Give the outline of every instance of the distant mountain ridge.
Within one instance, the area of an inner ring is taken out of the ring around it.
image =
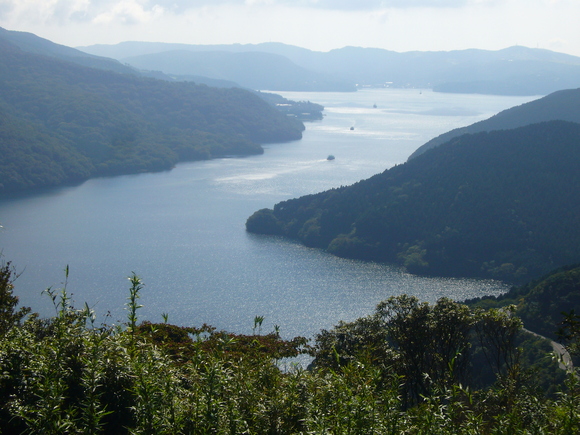
[[[353,91],[357,88],[352,84],[334,79],[321,73],[309,71],[295,64],[285,57],[275,54],[260,52],[247,52],[233,53],[218,51],[205,51],[197,52],[186,50],[174,50],[164,52],[124,58],[121,60],[139,69],[150,70],[157,70],[177,78],[190,75],[201,76],[238,83],[242,87],[258,90],[313,91]]]
[[[395,263],[406,267],[409,272],[442,276],[467,276],[493,278],[522,282],[562,265],[580,261],[580,200],[580,124],[563,121],[550,121],[513,129],[462,135],[415,158],[353,185],[281,202],[271,210],[259,210],[247,220],[246,227],[249,232],[281,235],[297,239],[308,246],[322,248],[337,256]]]
[[[202,58],[202,53],[215,52],[227,53],[231,56],[247,53],[266,53],[282,56],[294,64],[292,68],[299,67],[313,74],[318,74],[326,80],[319,80],[317,90],[338,89],[336,83],[345,83],[351,86],[383,86],[431,88],[437,91],[453,92],[521,95],[546,95],[557,90],[580,87],[580,58],[547,50],[516,46],[494,51],[472,49],[446,52],[408,52],[402,53],[374,48],[346,47],[325,52],[317,52],[302,48],[279,43],[216,45],[198,45],[163,43],[125,42],[113,46],[99,45],[78,48],[85,52],[131,62],[139,62],[140,67],[155,70],[162,64],[158,59],[159,53],[191,51]],[[278,90],[291,90],[291,81],[287,84],[280,81]],[[179,62],[177,54],[173,62]]]

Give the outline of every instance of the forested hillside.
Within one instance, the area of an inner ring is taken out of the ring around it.
[[[0,38],[0,182],[0,193],[10,192],[83,180],[92,176],[119,174],[169,169],[179,161],[202,159],[231,155],[263,153],[260,143],[287,141],[301,138],[303,123],[281,113],[255,94],[239,89],[216,89],[184,82],[174,83],[86,67],[54,57],[25,52],[5,39]]]
[[[580,264],[562,266],[549,274],[519,287],[514,287],[508,292],[497,297],[489,296],[478,299],[467,301],[469,305],[485,308],[500,308],[512,304],[517,307],[516,313],[523,321],[526,328],[535,332],[554,339],[559,339],[558,333],[567,314],[573,313],[580,314]]]
[[[539,99],[504,110],[490,118],[465,127],[458,128],[442,134],[429,141],[417,149],[408,159],[411,159],[426,151],[449,141],[453,138],[468,133],[474,133],[485,131],[511,129],[535,123],[556,120],[562,120],[580,123],[580,88],[558,91]]]
[[[127,74],[139,75],[139,73],[135,68],[125,65],[118,61],[110,58],[92,55],[73,48],[51,42],[32,33],[8,30],[0,27],[0,39],[11,44],[19,48],[24,52],[51,57],[89,67]]]
[[[488,277],[519,281],[538,276],[564,264],[580,261],[580,203],[577,199],[580,194],[580,124],[561,121],[552,121],[509,130],[460,136],[409,161],[353,185],[282,202],[276,205],[273,210],[260,210],[249,218],[246,224],[247,231],[269,234],[278,234],[297,239],[309,246],[323,248],[338,256],[402,264],[411,272],[436,275]]]

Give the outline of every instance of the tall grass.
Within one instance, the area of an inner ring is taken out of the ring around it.
[[[276,331],[263,335],[259,328],[263,319],[257,318],[254,325],[259,335],[238,336],[208,328],[181,328],[166,323],[158,324],[139,323],[138,313],[142,281],[133,273],[127,307],[128,314],[126,324],[118,326],[96,325],[94,313],[87,306],[79,310],[74,308],[66,289],[46,291],[55,306],[55,316],[46,320],[33,315],[14,321],[2,331],[0,345],[0,431],[7,434],[366,434],[580,434],[580,400],[578,378],[572,373],[556,398],[547,398],[508,377],[487,390],[473,391],[457,383],[435,388],[432,394],[410,408],[403,406],[401,391],[404,379],[377,366],[372,359],[358,358],[338,368],[321,368],[306,370],[300,367],[280,371],[276,363],[280,357],[305,350],[304,340],[284,341]]]

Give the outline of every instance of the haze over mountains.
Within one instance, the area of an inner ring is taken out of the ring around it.
[[[194,76],[231,81],[245,87],[282,91],[339,91],[354,90],[356,86],[382,86],[432,88],[437,91],[471,93],[515,95],[545,95],[557,90],[580,87],[580,58],[547,50],[516,46],[497,51],[469,50],[442,52],[411,52],[399,53],[382,49],[350,47],[323,52],[317,52],[302,48],[278,43],[267,43],[252,45],[197,45],[141,42],[125,42],[115,45],[97,45],[79,48],[87,53],[114,58],[140,69],[158,71],[174,76]]]
[[[134,68],[130,67],[110,58],[92,55],[86,53],[64,45],[56,44],[48,40],[39,37],[31,33],[12,31],[0,27],[0,40],[5,44],[13,45],[25,52],[37,55],[47,56],[89,67],[112,71],[120,73],[139,75],[138,71]]]

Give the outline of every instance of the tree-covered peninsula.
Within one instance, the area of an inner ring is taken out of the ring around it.
[[[553,268],[580,261],[580,203],[577,199],[580,194],[580,124],[562,121],[551,121],[514,129],[463,135],[388,170],[353,185],[281,202],[273,208],[258,211],[247,220],[246,227],[249,232],[282,235],[300,240],[307,246],[322,248],[335,255],[352,258],[397,263],[416,273],[450,276],[492,277],[516,282],[539,276]]]
[[[53,56],[46,56],[22,49],[0,34],[0,171],[0,194],[85,180],[89,177],[171,169],[179,161],[204,159],[233,155],[246,155],[264,152],[260,143],[300,140],[304,125],[298,120],[284,114],[253,93],[240,89],[218,89],[186,82],[171,82],[89,67]]]

